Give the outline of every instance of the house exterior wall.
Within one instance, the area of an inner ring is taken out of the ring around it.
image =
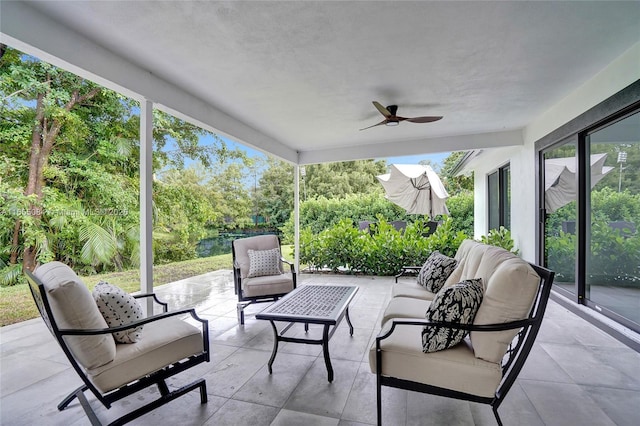
[[[511,163],[511,231],[516,246],[525,260],[536,262],[537,215],[536,192],[536,158],[535,142],[546,135],[628,86],[640,78],[640,41],[599,73],[534,120],[522,130],[522,141],[513,141],[516,146],[486,150],[472,161],[467,168],[475,171],[474,190],[474,211],[475,215],[474,238],[479,238],[488,232],[487,176],[501,166]]]

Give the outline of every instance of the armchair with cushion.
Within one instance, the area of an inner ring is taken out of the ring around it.
[[[297,279],[294,264],[286,260],[282,257],[279,238],[275,235],[261,235],[252,237],[237,239],[232,242],[232,250],[235,293],[238,297],[237,312],[239,324],[244,324],[244,309],[252,303],[273,302],[296,288]],[[289,272],[284,271],[283,264],[289,265]]]
[[[113,403],[151,386],[157,386],[160,397],[112,421],[112,425],[127,423],[195,389],[199,389],[201,403],[207,403],[206,382],[202,378],[171,391],[165,381],[169,378],[198,364],[209,361],[208,322],[198,317],[192,308],[167,313],[167,304],[160,302],[154,294],[125,295],[136,299],[149,297],[162,306],[162,313],[144,318],[136,319],[130,308],[138,303],[133,299],[129,299],[123,309],[118,311],[122,303],[114,303],[108,308],[110,315],[103,316],[94,297],[86,286],[68,265],[58,262],[51,262],[38,267],[33,273],[25,271],[33,298],[44,321],[83,383],[59,403],[58,409],[63,410],[77,397],[93,426],[101,423],[83,392],[89,390],[108,410]],[[120,302],[122,294],[116,294],[113,286],[108,286],[108,292],[102,302],[108,305],[116,299]],[[201,327],[195,327],[180,318],[190,314],[192,320],[200,323]],[[123,325],[109,326],[113,322],[120,315]],[[117,343],[116,339],[123,339],[132,343]]]

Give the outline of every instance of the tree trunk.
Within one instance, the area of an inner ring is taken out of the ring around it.
[[[48,160],[55,145],[56,140],[62,127],[62,123],[56,119],[49,123],[45,115],[44,98],[46,93],[40,93],[37,98],[36,109],[36,115],[32,132],[29,162],[29,169],[27,185],[24,192],[25,196],[36,195],[37,203],[30,205],[28,214],[33,217],[36,224],[41,221],[43,213],[42,205],[43,191],[45,185],[44,176],[44,170],[48,164]],[[79,91],[75,90],[65,106],[65,111],[70,111],[76,105],[94,97],[101,91],[98,87],[82,96],[79,95]],[[23,254],[23,268],[32,271],[36,265],[37,247],[25,246]],[[15,231],[20,228],[20,221],[17,221],[14,229],[14,247],[18,247],[20,233]],[[12,263],[17,263],[17,254],[11,257]]]

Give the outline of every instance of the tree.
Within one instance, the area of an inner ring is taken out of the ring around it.
[[[220,204],[214,207],[221,214],[215,226],[222,228],[241,229],[251,225],[252,201],[246,188],[243,181],[243,166],[236,163],[230,163],[223,168],[221,172],[213,176],[208,184],[210,190],[221,195]]]
[[[382,189],[375,176],[386,173],[386,161],[382,160],[360,160],[358,161],[352,161],[333,163],[328,163],[306,166],[305,187],[307,198],[315,198],[321,196],[328,198],[342,198],[351,194],[364,194]]]
[[[466,154],[466,151],[457,151],[452,153],[444,159],[442,168],[441,169],[441,176],[446,189],[450,195],[454,195],[460,192],[467,191],[473,192],[474,179],[473,174],[457,176],[453,175],[454,169]]]
[[[294,167],[290,164],[272,157],[268,157],[267,162],[268,167],[263,173],[259,181],[259,188],[256,195],[257,199],[258,211],[268,219],[268,223],[272,226],[278,228],[282,227],[290,217],[294,207]]]

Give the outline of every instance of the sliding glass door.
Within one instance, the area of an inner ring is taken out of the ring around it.
[[[544,215],[544,230],[542,244],[545,265],[556,272],[555,288],[573,300],[591,307],[635,330],[640,330],[640,114],[636,108],[634,112],[619,116],[603,124],[574,134],[542,151],[541,174],[544,205],[540,212]]]
[[[586,134],[585,143],[591,159],[586,177],[588,178],[587,213],[588,218],[584,242],[587,244],[585,297],[597,310],[605,310],[614,315],[619,316],[636,324],[640,324],[640,236],[638,230],[640,224],[640,113],[636,113],[620,120]]]

